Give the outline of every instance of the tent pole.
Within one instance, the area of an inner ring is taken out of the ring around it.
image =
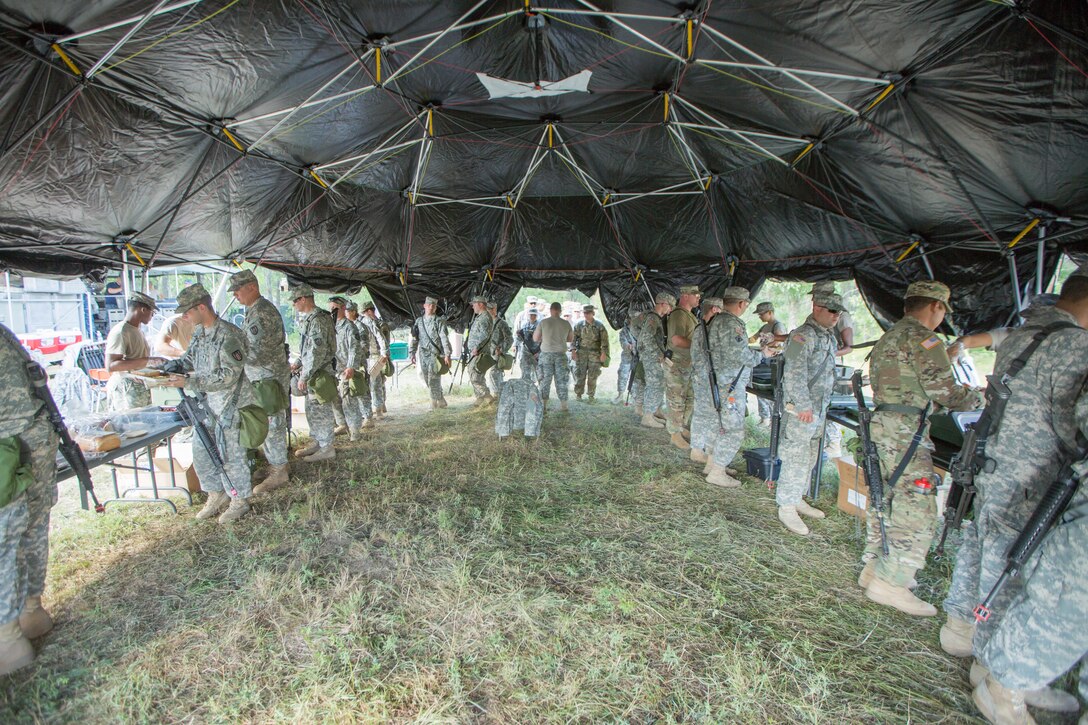
[[[751,139],[743,132],[732,128],[725,124],[706,112],[682,98],[677,94],[672,94],[672,98],[703,117],[712,122],[718,131],[732,134],[753,147],[763,155],[785,166],[790,166],[789,162],[774,154],[764,147]],[[798,142],[807,144],[808,142],[798,138]]]
[[[7,302],[8,314],[8,325],[14,330],[15,325],[14,320],[13,311],[12,296],[10,280],[10,272],[5,271],[5,278]]]
[[[291,107],[228,123],[226,128],[233,130],[246,125],[286,114],[291,114],[307,108],[339,100],[369,92],[377,87],[372,84],[363,87],[346,91],[324,98],[310,101]]]
[[[769,66],[765,64],[705,59],[696,59],[695,63],[700,65],[754,70],[771,71],[786,74],[806,75],[815,77],[849,81],[885,86],[890,85],[891,81],[886,79],[858,76],[839,73],[777,66]]]
[[[440,33],[429,42],[419,51],[389,76],[383,85],[388,85],[403,73],[408,68],[420,58],[443,37],[451,32],[456,26],[464,21],[490,0],[479,0],[452,24]]]
[[[1040,224],[1038,234],[1039,239],[1036,254],[1035,289],[1036,296],[1042,294],[1043,290],[1043,281],[1045,262],[1045,248],[1047,224]]]
[[[615,14],[606,12],[602,10],[586,0],[577,0],[578,4],[593,10],[633,35],[648,43],[658,50],[664,52],[672,59],[684,63],[688,61],[679,55],[674,51],[660,44],[643,34],[639,32],[623,21]]]
[[[72,34],[58,40],[57,43],[66,43],[99,33],[104,32],[139,22],[146,17],[143,15],[137,15],[124,20],[113,23],[100,27]],[[160,15],[197,4],[203,0],[183,0],[172,5],[153,11],[153,15]]]
[[[6,159],[12,151],[29,139],[43,126],[72,101],[83,89],[84,85],[76,85],[35,121],[36,122],[9,145],[0,150],[0,161]]]
[[[1023,307],[1023,303],[1019,283],[1015,254],[1010,251],[1007,256],[1009,264],[1011,282],[1012,282],[1015,306],[1015,318],[1022,324],[1023,320],[1021,313]]]
[[[124,36],[115,43],[112,48],[95,63],[85,74],[85,80],[90,81],[121,48],[126,43],[148,23],[155,15],[159,14],[167,3],[167,0],[161,0],[152,10],[147,13],[130,29],[126,32]]]

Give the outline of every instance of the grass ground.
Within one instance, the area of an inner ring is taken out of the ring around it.
[[[332,464],[297,464],[294,485],[258,503],[252,515],[230,528],[193,520],[194,508],[173,516],[156,507],[113,508],[103,517],[75,511],[56,515],[47,601],[57,621],[34,666],[0,682],[0,722],[90,722],[612,721],[797,722],[971,722],[965,667],[938,650],[939,619],[917,620],[869,603],[855,584],[860,540],[856,521],[834,509],[834,486],[826,487],[820,506],[831,513],[806,540],[784,533],[765,485],[749,478],[739,491],[709,487],[684,455],[665,444],[664,433],[639,428],[630,409],[573,403],[570,415],[548,414],[541,442],[495,440],[493,413],[471,410],[466,391],[445,411],[426,412],[421,390],[410,384],[392,407],[392,416],[365,442],[347,444]],[[922,574],[919,595],[938,602],[949,568],[943,563]]]

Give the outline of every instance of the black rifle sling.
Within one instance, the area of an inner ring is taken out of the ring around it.
[[[888,479],[887,484],[887,490],[892,490],[899,479],[914,456],[921,442],[923,432],[927,423],[931,407],[931,403],[927,403],[921,414],[919,423],[909,445],[907,450]]]
[[[1002,380],[1006,385],[1014,379],[1024,368],[1032,356],[1042,344],[1052,333],[1064,329],[1080,329],[1076,324],[1066,321],[1059,321],[1046,326],[1035,333],[1027,347],[1013,360],[1008,369],[1002,376]],[[1004,409],[1002,409],[1001,416],[991,421],[990,434],[991,438],[997,432],[1004,414]]]

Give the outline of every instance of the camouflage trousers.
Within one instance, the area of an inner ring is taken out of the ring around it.
[[[439,369],[433,355],[426,354],[422,354],[417,357],[419,374],[423,382],[429,389],[431,400],[435,402],[444,400],[442,385],[442,377],[438,373]]]
[[[533,377],[535,380],[539,375],[539,371],[537,358],[523,349],[519,355],[519,366],[522,378],[526,378]]]
[[[222,469],[214,462],[211,455],[195,435],[192,448],[193,456],[193,465],[199,478],[201,489],[206,492],[225,492],[233,498],[249,498],[251,494],[251,474],[246,449],[241,445],[238,413],[236,409],[231,415],[232,420],[230,425],[216,421],[208,427],[224,465]]]
[[[597,381],[601,373],[600,351],[584,350],[578,352],[578,358],[575,362],[575,394],[579,396],[586,392],[591,397],[595,396]]]
[[[122,374],[115,374],[109,378],[106,385],[107,403],[110,412],[117,412],[151,405],[151,396],[149,388],[142,382],[128,377]]]
[[[57,486],[54,482],[58,437],[43,413],[19,437],[25,460],[29,460],[34,480],[25,492],[14,501],[0,509],[0,624],[5,624],[17,619],[27,596],[39,596],[44,589],[47,566],[50,510],[57,500]]]
[[[273,466],[280,466],[288,463],[287,418],[291,410],[284,410],[268,417],[269,429],[265,442],[262,446],[262,450],[269,464]]]
[[[311,437],[322,447],[332,446],[334,437],[335,420],[334,411],[334,403],[321,403],[313,394],[306,394],[305,399],[305,414]]]
[[[650,415],[660,408],[664,399],[665,377],[664,369],[657,359],[651,361],[647,360],[643,361],[644,376],[645,380],[641,390],[644,413]]]
[[[370,394],[372,407],[375,411],[385,404],[386,400],[385,377],[383,374],[369,376],[370,386]],[[371,356],[367,358],[366,365],[368,370],[380,360],[380,356]]]
[[[622,396],[626,394],[628,381],[634,366],[634,354],[624,351],[621,355],[617,376],[617,394]]]
[[[936,480],[928,438],[924,438],[893,488],[885,491],[886,526],[889,554],[884,557],[880,541],[878,519],[872,506],[867,509],[866,554],[876,555],[876,576],[893,586],[904,587],[911,581],[916,571],[924,568],[926,556],[932,543],[936,525],[936,496],[920,493],[911,483],[916,480],[926,478],[935,484]],[[899,414],[877,412],[871,425],[871,434],[877,449],[886,489],[887,479],[900,463],[908,448],[917,426],[917,417]]]
[[[503,388],[504,376],[504,371],[500,369],[497,364],[487,371],[489,390],[495,397],[499,397]]]
[[[690,444],[693,449],[704,450],[708,449],[712,439],[716,438],[719,429],[717,413],[714,407],[708,378],[699,372],[693,371],[692,381],[693,401],[692,416],[690,426]]]
[[[543,403],[539,387],[529,378],[524,377],[509,380],[504,383],[499,401],[495,427],[496,433],[502,439],[516,430],[523,430],[526,437],[537,437],[540,433],[543,416]]]
[[[759,416],[761,421],[765,420],[770,421],[773,415],[773,402],[761,397],[757,398]]]
[[[474,362],[469,362],[469,379],[476,399],[485,398],[491,394],[487,385],[486,377],[486,373],[477,372],[475,368]]]
[[[715,417],[715,430],[708,442],[707,452],[712,452],[713,463],[722,467],[729,467],[742,446],[745,432],[744,423],[744,410],[743,403],[735,399],[731,404],[728,399],[728,387],[720,388],[720,394],[722,402],[722,431],[718,430]]]
[[[997,681],[1010,689],[1029,690],[1046,686],[1088,656],[1088,627],[1084,626],[1088,600],[1088,507],[1080,496],[1080,504],[1067,511],[1062,522],[1050,532],[1021,575],[1026,582],[1009,606],[997,629],[982,648],[975,639],[975,651]],[[1088,698],[1088,662],[1081,666],[1079,689],[1082,698]]]
[[[566,355],[562,352],[553,353],[541,352],[539,358],[540,388],[542,400],[547,401],[549,397],[549,390],[554,379],[556,395],[560,401],[568,400],[569,372]]]
[[[364,421],[369,420],[372,415],[372,402],[370,392],[369,381],[363,388],[363,394],[357,396],[348,394],[346,382],[342,380],[340,384],[341,399],[346,426],[353,431],[359,430]]]
[[[666,422],[666,429],[671,435],[689,428],[693,414],[694,400],[691,371],[690,367],[682,367],[674,365],[665,371],[665,396],[668,407]],[[648,408],[645,412],[652,412]]]
[[[342,395],[340,393],[338,388],[338,396],[331,404],[332,404],[335,427],[347,426],[347,420],[345,414]]]
[[[778,456],[781,460],[781,471],[776,486],[776,502],[778,506],[796,506],[809,489],[813,470],[821,451],[821,445],[825,423],[823,416],[816,417],[812,423],[803,423],[793,413],[782,416]]]

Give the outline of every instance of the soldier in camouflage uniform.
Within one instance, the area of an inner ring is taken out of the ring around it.
[[[871,355],[870,370],[875,407],[870,433],[879,453],[881,469],[887,483],[898,466],[904,465],[901,477],[886,487],[889,555],[882,555],[875,513],[869,517],[868,555],[872,557],[859,580],[869,599],[916,616],[934,616],[936,609],[913,595],[908,588],[916,570],[923,568],[935,529],[937,480],[932,461],[933,445],[928,436],[928,420],[923,429],[923,442],[911,456],[908,451],[923,414],[935,404],[950,410],[972,410],[982,405],[981,393],[956,383],[943,342],[933,333],[950,311],[948,287],[938,281],[924,280],[907,286],[903,317],[877,343]]]
[[[740,487],[740,482],[726,471],[743,443],[746,390],[752,369],[762,361],[762,352],[748,348],[745,325],[741,317],[750,306],[750,292],[744,287],[728,287],[723,294],[723,308],[710,329],[710,349],[718,382],[722,411],[722,430],[713,435],[708,442],[707,449],[710,457],[705,470],[707,482],[725,488]]]
[[[487,303],[487,312],[492,319],[492,323],[494,327],[494,332],[492,337],[493,347],[491,354],[497,363],[488,372],[490,388],[495,398],[499,398],[503,387],[504,371],[499,367],[498,362],[501,354],[508,354],[513,344],[513,334],[505,319],[498,314],[498,306],[496,301],[492,300]]]
[[[383,368],[390,358],[390,345],[391,334],[388,324],[377,316],[375,304],[370,300],[362,304],[362,315],[359,319],[359,324],[367,327],[370,333],[370,342],[367,363],[368,369],[373,369],[380,364]],[[370,375],[371,394],[374,417],[379,420],[387,413],[386,400],[385,374]]]
[[[54,481],[58,437],[43,410],[43,402],[33,394],[27,364],[33,364],[16,336],[0,324],[0,438],[11,439],[20,454],[20,463],[29,466],[31,478],[25,490],[13,494],[8,500],[0,499],[0,677],[31,663],[36,655],[29,641],[53,629],[52,619],[41,605],[47,566],[50,510],[57,500],[57,487]]]
[[[618,335],[621,349],[621,356],[617,379],[617,394],[613,404],[621,404],[626,397],[628,382],[635,366],[635,357],[637,346],[637,341],[632,326],[632,320],[633,314],[629,314],[628,318]],[[641,392],[639,382],[632,380],[632,397],[635,397],[635,391]]]
[[[1039,310],[1023,327],[1012,330],[999,348],[993,374],[1005,374],[1041,331],[1049,331],[1018,374],[1008,382],[1011,393],[1002,419],[996,422],[985,451],[994,468],[976,475],[975,524],[978,538],[964,540],[957,553],[952,585],[943,606],[949,617],[941,632],[941,646],[953,656],[979,655],[984,664],[992,664],[990,657],[1000,658],[1004,675],[1010,662],[1020,660],[1025,671],[1061,673],[1068,666],[1069,638],[1084,632],[1084,626],[1070,626],[1060,611],[1068,605],[1083,612],[1088,604],[1082,587],[1075,592],[1070,587],[1082,585],[1085,578],[1077,578],[1074,559],[1051,558],[1051,563],[1066,567],[1059,577],[1039,573],[1046,555],[1040,555],[1029,581],[1023,587],[1017,579],[1009,583],[991,607],[993,615],[975,631],[973,608],[985,597],[1005,566],[1005,553],[1078,443],[1078,436],[1088,435],[1088,331],[1088,267],[1067,279],[1056,306]],[[1068,708],[1073,703],[1062,693],[1044,688],[1048,679],[1039,679],[1034,687],[1023,687],[1024,680],[999,677],[1000,683],[1012,689],[1027,690],[1024,697],[1029,705],[1050,709]],[[1028,648],[1019,643],[1014,651],[1005,649],[1025,634],[1024,622],[1009,623],[1011,601],[1023,598],[1022,613],[1034,608],[1043,611],[1027,632],[1048,632]],[[1086,544],[1083,530],[1065,524],[1049,534],[1055,541],[1055,553],[1079,545],[1082,558]],[[1046,653],[1047,663],[1028,653]],[[1072,524],[1074,516],[1067,513],[1063,520]],[[1075,499],[1070,512],[1081,511]]]
[[[813,297],[812,312],[801,326],[791,332],[784,351],[785,360],[783,378],[785,414],[781,422],[779,457],[781,461],[781,473],[777,483],[776,498],[779,519],[791,532],[806,536],[810,531],[798,514],[817,519],[824,518],[824,513],[806,503],[802,497],[809,486],[811,475],[821,448],[827,409],[833,389],[835,368],[835,338],[831,331],[843,307],[841,296],[834,294],[818,294]]]
[[[308,284],[302,283],[290,289],[288,294],[299,317],[299,326],[301,334],[300,358],[293,371],[298,374],[298,388],[305,396],[305,412],[312,440],[304,447],[296,451],[297,457],[307,457],[311,462],[335,459],[335,451],[333,447],[335,422],[332,401],[322,404],[313,392],[308,389],[307,381],[320,370],[334,376],[336,338],[335,325],[331,315],[325,310],[317,307],[314,301],[314,291]]]
[[[493,358],[495,339],[495,325],[493,319],[487,312],[488,299],[478,294],[471,299],[471,304],[475,315],[470,325],[465,344],[470,351],[469,374],[470,381],[476,398],[476,406],[485,405],[495,401],[487,386],[486,372],[478,372],[476,368],[479,357],[485,353]]]
[[[177,311],[195,326],[190,345],[182,357],[173,364],[188,372],[188,376],[172,375],[166,383],[191,393],[204,394],[213,419],[208,427],[224,465],[221,469],[213,460],[212,456],[194,435],[193,464],[200,481],[201,489],[208,493],[208,500],[195,518],[203,520],[219,515],[218,523],[229,523],[242,517],[250,511],[251,475],[246,451],[241,442],[240,408],[257,403],[252,387],[244,372],[247,349],[246,335],[238,328],[218,316],[212,306],[210,294],[201,284],[194,284],[182,290],[177,297]]]
[[[518,332],[517,349],[519,366],[522,377],[536,377],[540,345],[533,340],[533,336],[539,323],[537,308],[531,308],[527,313],[528,321]]]
[[[591,305],[583,305],[584,318],[573,327],[574,337],[572,357],[575,363],[575,383],[574,390],[578,400],[582,399],[583,392],[587,393],[589,402],[594,401],[597,381],[604,361],[609,355],[609,343],[607,330],[603,324],[595,319],[595,307]]]
[[[347,299],[341,296],[330,297],[331,310],[335,320],[336,350],[335,354],[340,393],[346,420],[349,430],[350,440],[355,441],[361,438],[363,428],[373,428],[370,387],[365,366],[366,358],[369,347],[369,331],[365,328],[361,328],[346,317]],[[358,393],[353,395],[351,381],[355,378],[360,378],[354,382]]]
[[[699,291],[697,286],[681,286],[678,305],[664,321],[667,344],[665,368],[665,391],[668,407],[666,428],[671,437],[671,443],[682,450],[689,450],[689,427],[693,411],[693,395],[691,369],[692,361],[690,351],[693,336],[697,326],[697,320],[692,312],[699,304]]]
[[[759,344],[772,356],[781,352],[783,343],[778,338],[785,338],[788,331],[784,323],[776,319],[773,303],[769,302],[762,302],[757,305],[756,314],[763,323],[756,333],[749,338],[749,342]],[[772,415],[772,402],[761,397],[757,399],[758,405],[760,424],[764,425],[771,421]]]
[[[642,390],[642,398],[636,404],[636,414],[640,416],[641,426],[649,428],[664,428],[663,419],[657,417],[664,398],[665,375],[664,364],[665,341],[663,329],[663,319],[671,313],[677,301],[673,295],[661,291],[655,297],[655,308],[637,317],[634,324],[640,358],[643,368],[645,381]]]
[[[244,270],[232,275],[228,289],[245,309],[243,326],[248,348],[245,364],[245,375],[256,386],[279,386],[288,402],[286,408],[273,412],[268,416],[269,430],[262,449],[270,467],[267,476],[252,489],[255,494],[262,494],[282,487],[288,483],[287,417],[290,413],[289,391],[290,375],[283,320],[277,308],[260,293],[258,280],[252,271]]]
[[[714,318],[720,313],[724,303],[721,298],[707,297],[702,300],[700,323],[693,336],[690,350],[692,366],[693,411],[691,423],[690,459],[698,463],[707,463],[709,459],[705,449],[718,432],[719,426],[717,412],[714,407],[709,378],[710,365],[708,360],[709,348],[707,343]]]
[[[448,337],[448,331],[445,319],[436,316],[437,298],[426,297],[423,306],[424,314],[413,322],[410,349],[410,358],[412,363],[417,364],[421,378],[430,391],[432,410],[448,407],[443,395],[440,364],[441,360],[447,372],[450,364],[451,349]]]
[[[161,363],[165,358],[151,356],[149,346],[140,329],[142,325],[147,325],[157,310],[156,302],[149,296],[139,292],[132,292],[127,299],[128,313],[125,320],[115,325],[108,334],[105,346],[105,367],[111,374],[106,386],[107,399],[109,410],[115,412],[151,405],[150,390],[142,380],[131,377],[126,373]]]
[[[556,301],[550,305],[548,318],[540,322],[533,334],[533,341],[540,345],[539,366],[541,394],[544,408],[546,409],[553,378],[556,394],[561,401],[560,410],[567,411],[569,370],[567,366],[566,349],[573,340],[573,330],[568,321],[561,317],[562,305]]]

